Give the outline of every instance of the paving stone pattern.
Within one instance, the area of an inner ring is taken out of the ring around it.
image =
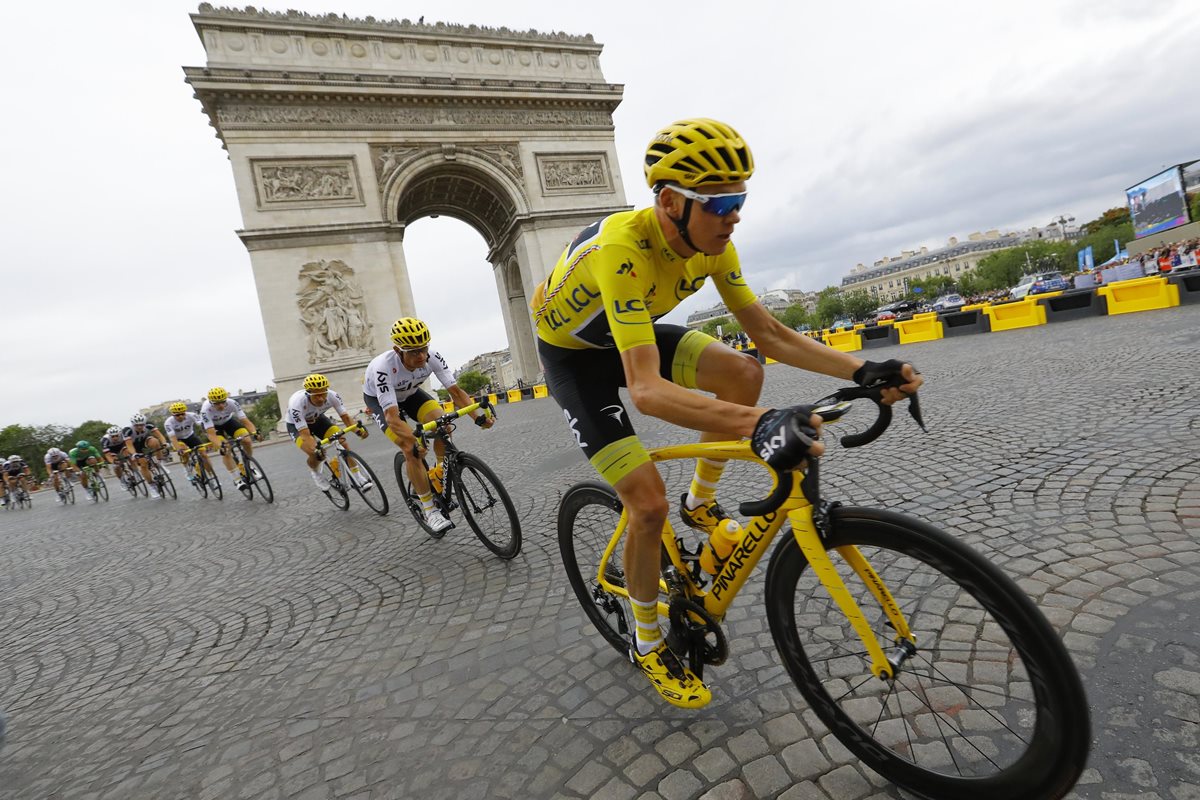
[[[753,577],[728,618],[732,657],[709,674],[716,699],[699,713],[668,708],[587,624],[561,572],[552,523],[559,496],[571,483],[592,477],[552,400],[502,407],[500,426],[488,433],[464,425],[458,442],[496,466],[515,498],[525,527],[524,553],[507,564],[491,556],[462,523],[439,542],[426,537],[399,507],[380,519],[357,502],[341,513],[315,492],[293,447],[285,444],[258,450],[279,498],[273,507],[228,492],[224,501],[198,499],[180,479],[180,501],[135,500],[115,490],[109,504],[58,507],[42,492],[29,512],[0,514],[0,704],[10,721],[0,760],[0,796],[7,798],[600,798],[850,800],[907,796],[858,764],[816,720],[779,666],[761,608],[762,573]],[[1200,799],[1200,542],[1200,305],[1176,309],[869,351],[870,357],[914,359],[930,383],[922,398],[931,433],[922,436],[902,413],[885,439],[860,451],[833,450],[825,465],[826,489],[835,497],[902,510],[941,524],[1003,565],[1040,604],[1082,666],[1094,710],[1095,743],[1091,763],[1073,797],[1109,800]],[[775,364],[767,369],[766,403],[813,400],[838,383]],[[738,467],[721,486],[727,508],[763,489],[762,479]],[[376,435],[360,448],[382,474],[390,475],[391,445]],[[646,441],[665,444],[679,433],[634,414]],[[686,488],[688,466],[677,462],[664,470],[674,496]],[[844,431],[868,420],[865,409],[846,420]]]

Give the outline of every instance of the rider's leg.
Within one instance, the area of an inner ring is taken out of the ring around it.
[[[445,443],[440,439],[436,439],[434,443],[435,465],[428,471],[432,491],[440,493],[442,489],[442,482],[444,470],[443,464],[446,448]],[[418,417],[421,423],[426,423],[436,420],[444,415],[442,408],[436,401],[430,400],[423,405],[418,413]]]
[[[713,341],[702,350],[695,373],[694,387],[714,394],[718,399],[747,406],[756,406],[761,392],[764,376],[762,367],[757,359],[738,352],[719,342]],[[693,509],[715,497],[716,486],[727,462],[723,460],[698,459],[687,499],[688,508]],[[731,437],[725,432],[703,432],[700,437],[701,442],[725,441]]]
[[[637,467],[616,483],[615,488],[628,514],[624,560],[626,584],[631,599],[645,606],[650,603],[651,612],[639,614],[639,608],[635,604],[634,613],[637,618],[637,644],[641,652],[646,653],[662,640],[656,609],[659,590],[659,576],[661,537],[669,508],[662,479],[654,464],[647,462]]]

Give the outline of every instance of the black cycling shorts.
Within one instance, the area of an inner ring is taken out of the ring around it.
[[[569,349],[556,346],[539,339],[538,350],[549,391],[561,408],[577,444],[604,479],[613,485],[635,468],[649,461],[649,457],[636,435],[618,390],[627,384],[620,353],[616,348],[600,349]],[[674,325],[653,324],[660,361],[660,373],[662,377],[686,388],[697,388],[696,375],[700,353],[716,339],[700,331]]]
[[[312,422],[306,422],[308,427],[303,431],[318,440],[318,441],[326,436],[329,430],[334,427],[334,423],[324,415],[322,414],[317,416]],[[300,429],[296,427],[293,423],[289,422],[286,426],[289,434],[293,440],[298,442],[299,437],[303,435]]]
[[[427,392],[418,388],[413,394],[398,403],[398,407],[402,413],[402,419],[405,415],[415,422],[421,423],[420,414],[431,403],[440,408],[440,403]],[[387,428],[386,420],[383,410],[376,397],[363,393],[364,404],[374,417],[380,429],[386,432]]]

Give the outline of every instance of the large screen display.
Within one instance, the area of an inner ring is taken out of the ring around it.
[[[1133,223],[1135,237],[1139,238],[1189,223],[1188,209],[1180,166],[1175,166],[1126,190],[1127,199]]]

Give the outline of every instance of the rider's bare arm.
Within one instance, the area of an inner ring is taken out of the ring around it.
[[[733,313],[735,317],[763,355],[788,365],[846,380],[853,380],[855,372],[865,363],[863,359],[834,349],[789,328],[774,317],[760,303],[756,302]],[[919,388],[924,381],[910,364],[905,364],[902,373],[907,382],[898,389],[888,389],[884,391],[883,402],[890,404],[902,399]]]
[[[726,433],[733,437],[749,436],[765,409],[731,403],[696,393],[663,378],[660,373],[660,359],[656,344],[637,345],[622,352],[621,357],[631,398],[639,411],[675,424],[696,430]]]

